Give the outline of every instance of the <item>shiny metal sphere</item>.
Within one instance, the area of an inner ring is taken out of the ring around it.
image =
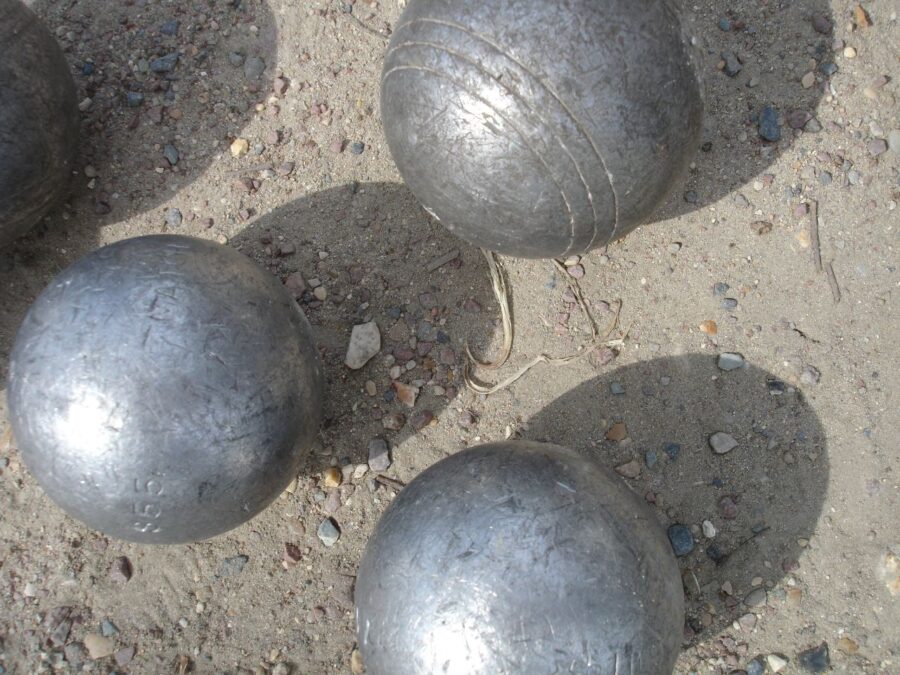
[[[11,424],[24,460],[49,496],[72,516],[111,536],[143,543],[178,543],[206,539],[235,527],[259,513],[294,479],[320,424],[324,384],[320,361],[307,320],[278,280],[237,251],[213,242],[182,236],[157,235],[125,240],[95,251],[61,273],[35,301],[18,332],[11,356],[8,395]]]
[[[667,539],[649,508],[617,477],[598,463],[559,446],[524,441],[488,444],[462,451],[435,464],[416,477],[388,507],[369,542],[358,573],[355,598],[359,647],[371,675],[542,673],[638,673],[648,675],[671,672],[681,643],[684,600],[679,570]]]
[[[392,36],[383,71],[381,100],[382,116],[389,148],[406,183],[429,212],[460,237],[476,245],[508,255],[536,258],[565,256],[605,245],[643,223],[681,177],[699,144],[702,110],[699,86],[678,16],[668,0],[411,0]]]
[[[78,143],[80,121],[75,86],[62,51],[50,32],[32,11],[18,0],[0,0],[0,130],[0,246],[7,244],[37,224],[65,195],[74,166]]]

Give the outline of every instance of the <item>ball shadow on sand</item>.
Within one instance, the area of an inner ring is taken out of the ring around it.
[[[761,174],[804,133],[817,133],[822,127],[815,118],[818,105],[828,88],[828,75],[834,67],[832,12],[828,0],[800,0],[795,2],[745,3],[738,9],[726,9],[721,3],[705,0],[699,3],[682,3],[685,31],[696,43],[695,58],[704,99],[704,127],[701,143],[694,160],[696,166],[657,212],[651,222],[671,218],[703,208],[738,190]],[[765,140],[760,133],[760,117],[765,107],[775,109],[779,119],[780,141]],[[800,83],[803,76],[812,71],[816,80],[809,88]]]
[[[82,103],[82,142],[78,174],[73,182],[76,208],[93,210],[106,224],[153,208],[196,180],[256,114],[256,104],[265,102],[271,93],[276,67],[277,30],[272,10],[264,0],[239,0],[205,4],[203,11],[176,3],[166,10],[142,3],[114,3],[92,0],[59,3],[48,0],[30,0],[26,3],[44,20],[65,51]]]
[[[305,282],[305,288],[294,293],[311,323],[324,363],[326,379],[325,417],[319,454],[311,458],[308,474],[316,473],[335,460],[342,466],[367,462],[367,446],[373,438],[384,438],[393,451],[454,398],[462,384],[462,360],[466,340],[488,343],[494,332],[492,307],[496,304],[490,286],[490,278],[480,251],[459,241],[424,212],[407,187],[392,183],[355,183],[325,190],[290,203],[260,217],[230,243],[290,284],[298,272]],[[343,363],[353,326],[373,319],[380,328],[382,350],[360,370],[351,370]],[[393,381],[418,388],[414,408],[402,403],[392,382],[391,367],[395,368]],[[398,430],[385,429],[385,419],[395,414],[403,417]],[[325,290],[325,301],[317,299],[315,285]]]
[[[728,373],[718,369],[714,356],[693,354],[628,365],[582,384],[545,407],[528,421],[525,437],[567,445],[598,458],[605,465],[636,476],[626,482],[656,508],[662,526],[682,524],[693,530],[694,550],[680,558],[687,609],[686,641],[703,640],[718,633],[744,614],[763,611],[767,596],[754,592],[753,580],[761,577],[770,605],[785,601],[785,589],[778,582],[802,565],[802,548],[817,527],[828,484],[829,468],[824,429],[802,393],[751,364]],[[710,437],[721,431],[737,440],[737,447],[720,456],[711,449]],[[625,440],[611,441],[605,435],[619,421],[627,427]],[[716,530],[712,537],[703,535],[704,520]]]

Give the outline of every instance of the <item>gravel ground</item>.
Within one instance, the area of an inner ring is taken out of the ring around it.
[[[313,324],[325,361],[329,398],[321,438],[297,482],[263,514],[225,536],[190,546],[142,547],[108,539],[69,519],[46,498],[23,466],[5,422],[0,421],[0,672],[192,672],[326,673],[363,672],[355,646],[351,587],[367,537],[397,490],[427,465],[469,444],[512,437],[552,440],[598,456],[652,504],[680,557],[688,614],[677,672],[898,672],[900,668],[900,453],[897,408],[899,135],[897,0],[869,0],[862,12],[845,0],[686,2],[685,13],[699,50],[707,108],[703,145],[688,180],[653,223],[571,265],[593,314],[606,327],[621,304],[615,343],[568,367],[542,367],[494,396],[475,395],[461,383],[464,344],[488,355],[500,347],[499,315],[483,256],[432,221],[402,184],[381,136],[377,88],[385,41],[402,2],[164,1],[34,0],[33,5],[61,41],[78,85],[85,140],[71,198],[31,235],[0,255],[0,388],[4,383],[13,336],[30,302],[59,270],[100,245],[142,233],[175,232],[216,239],[240,249],[288,283]],[[591,335],[563,277],[548,261],[502,260],[511,288],[517,343],[504,377],[538,353],[573,354]],[[359,371],[343,366],[351,328],[372,319],[380,328],[383,350]]]

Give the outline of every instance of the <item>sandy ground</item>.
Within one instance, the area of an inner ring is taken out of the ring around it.
[[[389,441],[394,464],[383,474],[404,483],[439,458],[468,445],[511,437],[552,440],[598,456],[653,505],[663,527],[681,523],[693,532],[694,549],[681,558],[688,614],[678,672],[802,672],[810,649],[827,643],[830,667],[837,672],[900,672],[900,495],[897,399],[898,211],[898,29],[896,0],[867,1],[868,27],[848,1],[690,2],[684,10],[699,48],[707,109],[703,143],[690,177],[655,222],[584,258],[581,289],[604,331],[622,303],[613,347],[565,368],[542,367],[504,391],[485,398],[461,385],[463,344],[489,354],[499,346],[498,313],[483,256],[432,221],[402,185],[382,136],[378,111],[378,80],[386,33],[402,11],[399,2],[162,1],[37,0],[32,3],[63,44],[79,88],[85,140],[71,199],[31,235],[0,255],[0,387],[4,386],[12,340],[27,307],[55,273],[97,246],[130,236],[169,231],[228,241],[284,279],[294,271],[322,283],[328,296],[301,298],[324,354],[329,396],[321,440],[295,485],[254,521],[213,540],[188,546],[144,547],[107,539],[63,515],[37,487],[0,420],[0,671],[339,673],[357,668],[352,603],[353,578],[368,535],[397,489],[374,482],[366,466],[368,442],[380,436]],[[550,262],[503,259],[512,294],[517,343],[504,377],[538,353],[573,354],[591,333]],[[359,372],[342,366],[351,327],[371,317],[381,326],[384,351]],[[400,380],[422,386],[414,410],[390,399],[390,365],[414,361]],[[773,105],[782,117],[782,141],[763,143],[755,119],[764,105]],[[814,265],[810,205],[818,204],[821,259],[833,268],[836,286]],[[176,50],[181,56],[170,80],[147,73],[148,61]],[[707,440],[716,431],[730,434],[739,445],[725,456],[712,453]],[[326,516],[340,525],[340,541],[326,548],[316,534]],[[723,49],[743,62],[733,79],[716,69]],[[726,372],[716,365],[719,353],[740,353],[745,366]],[[326,487],[323,470],[343,466],[341,487]],[[399,432],[384,429],[384,418],[399,412],[408,420]],[[236,159],[228,149],[238,137],[248,140],[249,153]],[[460,255],[432,271],[429,263],[456,248]]]

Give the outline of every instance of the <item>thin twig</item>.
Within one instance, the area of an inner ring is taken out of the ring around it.
[[[465,346],[465,350],[468,360],[483,368],[494,370],[499,368],[505,364],[511,353],[513,343],[514,333],[511,316],[509,293],[502,269],[502,265],[495,253],[482,248],[481,251],[487,261],[491,278],[493,291],[500,306],[503,330],[503,345],[499,357],[493,361],[481,361],[473,355],[467,342]]]
[[[389,37],[372,28],[367,25],[354,14],[352,12],[345,12],[341,11],[341,13],[351,19],[362,29],[388,42]]]
[[[387,477],[380,474],[375,477],[375,481],[381,484],[386,486],[391,487],[399,491],[406,487],[404,483],[398,480]]]
[[[833,268],[832,263],[828,262],[825,266],[826,275],[829,283],[835,304],[839,303],[841,299],[841,293]]]
[[[817,272],[822,272],[823,268],[820,245],[819,232],[818,201],[812,200],[810,208],[810,230],[813,259]]]
[[[592,353],[594,349],[600,346],[622,346],[627,333],[620,338],[606,341],[618,325],[618,320],[622,305],[620,300],[617,305],[615,317],[609,329],[602,338],[593,339],[583,347],[582,352],[562,357],[551,357],[545,354],[541,353],[512,375],[499,383],[489,386],[484,385],[474,380],[471,375],[468,361],[464,369],[464,381],[469,388],[479,394],[489,395],[497,392],[509,386],[523,377],[526,373],[539,364],[544,363],[556,367],[568,365],[584,358]]]

